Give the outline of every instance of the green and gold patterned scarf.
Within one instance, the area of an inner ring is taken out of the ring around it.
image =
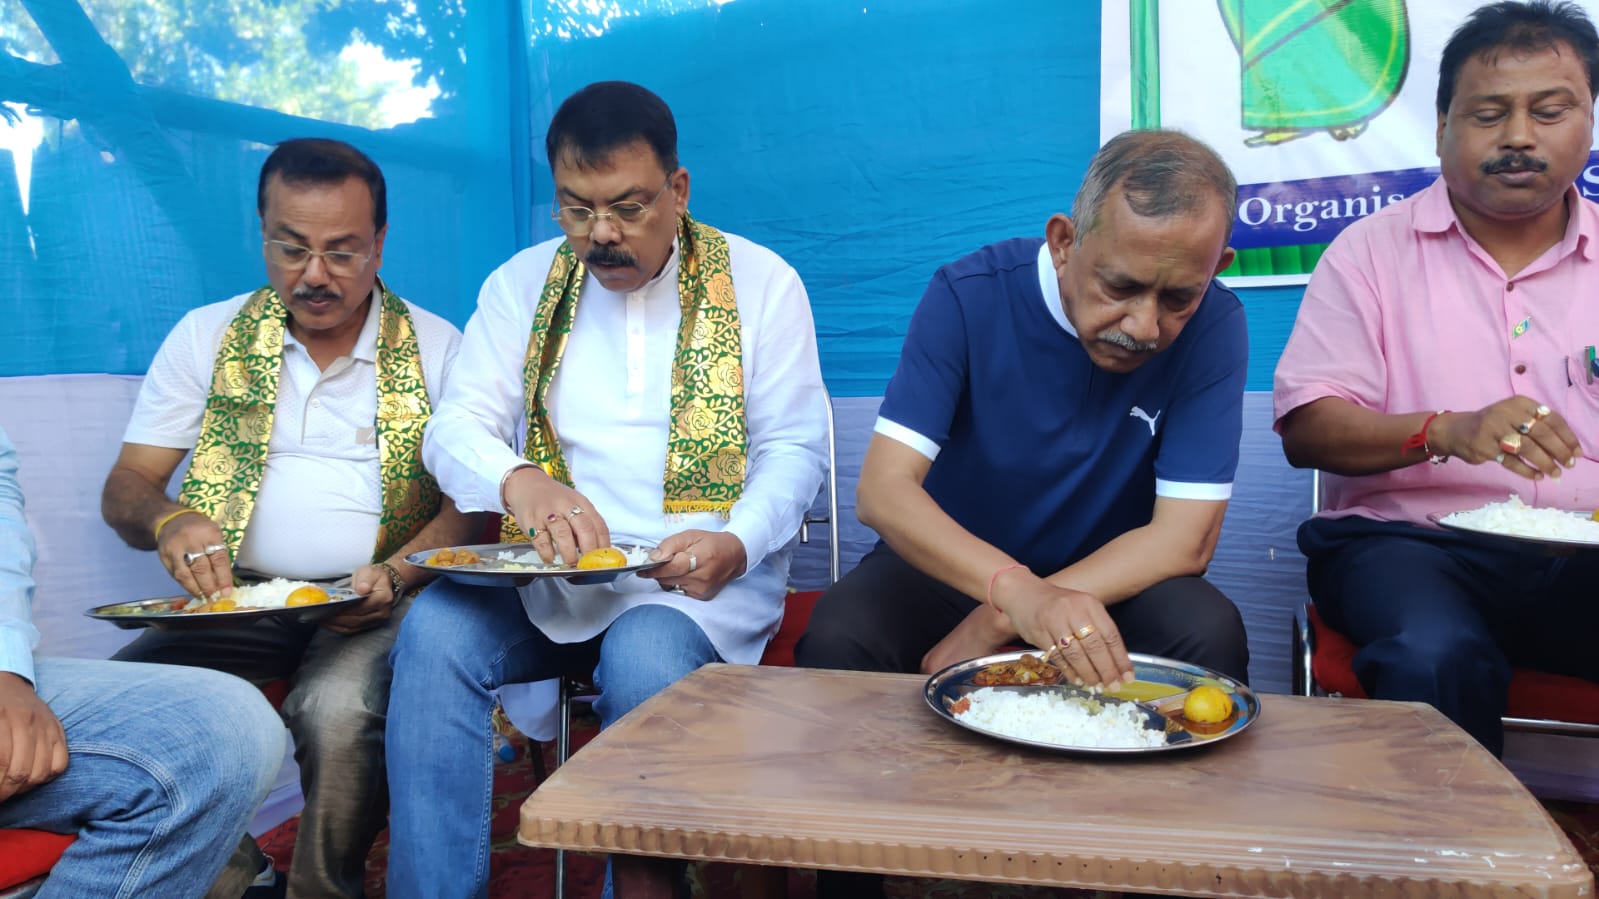
[[[726,517],[741,494],[745,474],[747,446],[740,324],[726,239],[714,228],[683,214],[678,223],[680,321],[672,377],[668,447],[664,468],[664,511],[668,514],[715,512]],[[564,353],[587,270],[566,242],[557,251],[541,293],[524,362],[524,393],[528,420],[524,455],[555,479],[571,486],[572,480],[547,408],[547,395]],[[525,533],[508,514],[502,520],[502,539],[509,542],[527,539]]]
[[[262,480],[273,423],[288,311],[270,285],[255,292],[240,309],[224,335],[213,370],[212,384],[192,461],[179,494],[179,502],[218,522],[232,555],[236,558]],[[414,326],[404,302],[377,281],[381,299],[376,357],[377,425],[383,505],[373,561],[386,559],[415,535],[440,510],[440,488],[421,464],[421,441],[431,410]]]

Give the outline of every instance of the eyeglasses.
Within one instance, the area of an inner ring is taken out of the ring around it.
[[[567,234],[574,236],[584,236],[590,233],[598,220],[609,218],[616,227],[624,230],[630,225],[639,223],[645,219],[671,184],[669,176],[666,182],[649,203],[627,202],[611,204],[605,212],[597,212],[592,208],[581,206],[569,206],[557,208],[551,216]]]
[[[320,258],[327,272],[334,277],[349,277],[359,274],[372,257],[370,253],[364,254],[346,251],[315,251],[303,246],[279,240],[268,240],[263,242],[264,254],[270,264],[289,271],[299,271],[305,269],[313,258]]]

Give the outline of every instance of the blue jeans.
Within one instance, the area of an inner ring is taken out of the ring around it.
[[[24,827],[77,835],[43,886],[37,897],[200,897],[212,885],[272,785],[285,751],[285,729],[280,718],[255,687],[234,677],[211,671],[171,666],[71,659],[40,659],[36,667],[36,691],[64,725],[69,753],[68,770],[52,781],[0,803],[0,828]]]
[[[441,578],[416,598],[390,656],[393,670],[386,741],[391,800],[388,894],[393,899],[487,896],[494,752],[490,718],[495,701],[491,691],[504,684],[531,681],[592,670],[600,695],[594,706],[604,728],[684,675],[720,658],[710,641],[689,616],[667,606],[647,605],[628,609],[603,634],[582,643],[553,643],[528,619],[515,589],[466,587]]]

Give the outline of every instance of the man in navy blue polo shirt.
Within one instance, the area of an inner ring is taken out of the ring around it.
[[[1241,617],[1231,602],[1201,577],[1214,551],[1237,465],[1247,353],[1246,319],[1238,298],[1212,278],[1228,265],[1236,185],[1224,162],[1209,148],[1180,132],[1142,131],[1121,134],[1095,154],[1069,216],[1051,216],[1043,239],[1014,239],[987,246],[938,270],[915,313],[865,459],[858,488],[858,515],[883,541],[821,599],[795,654],[804,666],[925,673],[1020,641],[1056,651],[1080,682],[1114,687],[1133,676],[1128,650],[1176,658],[1245,678],[1248,658]]]

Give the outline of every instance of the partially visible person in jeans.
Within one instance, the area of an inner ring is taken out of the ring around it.
[[[662,99],[634,83],[606,82],[588,86],[561,103],[545,138],[564,237],[521,251],[489,276],[465,334],[456,371],[427,433],[423,457],[462,509],[513,513],[508,539],[527,533],[541,558],[567,560],[614,542],[652,545],[662,566],[608,583],[578,586],[554,578],[495,589],[438,581],[419,596],[396,644],[388,748],[393,805],[388,891],[394,899],[481,896],[487,892],[492,793],[491,690],[499,685],[591,670],[600,693],[595,707],[605,727],[653,694],[710,661],[755,664],[780,622],[790,557],[803,515],[820,489],[825,465],[826,409],[809,303],[798,274],[772,251],[689,216],[689,172],[678,164],[676,123]],[[616,894],[627,898],[671,895],[676,865],[657,859],[613,856]]]
[[[1358,645],[1353,671],[1370,697],[1430,703],[1498,755],[1513,665],[1599,681],[1598,552],[1551,553],[1545,547],[1437,529],[1428,516],[1476,508],[1514,496],[1531,506],[1592,510],[1599,505],[1599,367],[1594,362],[1599,326],[1599,209],[1573,184],[1589,166],[1599,74],[1599,31],[1574,4],[1504,2],[1481,7],[1451,36],[1441,57],[1436,101],[1439,178],[1421,192],[1354,223],[1333,241],[1315,268],[1275,375],[1275,422],[1290,464],[1325,471],[1322,511],[1299,528],[1310,593],[1322,618]]]
[[[32,623],[34,541],[25,521],[16,448],[0,428],[0,828],[27,828],[77,835],[37,894],[40,899],[131,899],[200,897],[210,888],[271,787],[284,755],[285,730],[275,711],[254,686],[228,675],[202,669],[34,656],[39,635]],[[246,885],[239,879],[229,885],[236,896]]]
[[[362,897],[366,858],[388,811],[383,742],[389,683],[388,653],[415,589],[431,576],[404,561],[411,552],[471,542],[484,525],[460,514],[422,467],[420,443],[429,413],[443,390],[460,336],[455,326],[394,294],[379,276],[388,227],[385,180],[374,162],[348,143],[315,138],[284,141],[267,156],[257,181],[266,286],[192,310],[176,325],[152,362],[103,493],[103,517],[130,546],[153,551],[184,593],[205,596],[232,591],[235,577],[330,582],[346,578],[363,601],[319,623],[286,622],[278,617],[204,631],[149,631],[117,653],[118,659],[192,665],[227,671],[259,684],[286,677],[294,684],[281,708],[292,732],[305,801],[287,886],[294,897]],[[278,878],[269,860],[247,839],[228,867],[247,869],[267,887]],[[175,500],[165,491],[190,449],[194,453]],[[211,899],[238,899],[238,893],[219,887]]]

